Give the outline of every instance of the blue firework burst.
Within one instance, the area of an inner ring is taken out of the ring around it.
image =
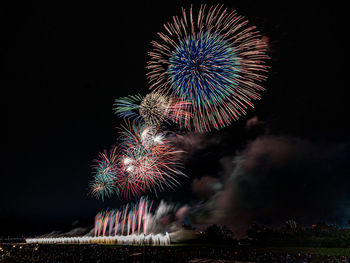
[[[188,14],[183,8],[181,17],[174,17],[172,21],[164,25],[164,32],[158,34],[161,40],[152,42],[153,48],[149,53],[150,59],[147,67],[148,71],[147,75],[150,83],[150,88],[163,93],[173,95],[191,103],[191,119],[187,125],[198,131],[209,131],[213,128],[218,129],[225,127],[245,113],[248,107],[254,107],[252,100],[260,99],[259,91],[265,89],[258,83],[266,79],[267,66],[265,62],[268,58],[266,51],[266,46],[259,33],[254,26],[247,26],[248,22],[244,20],[242,16],[238,16],[235,11],[230,12],[221,5],[212,6],[207,9],[206,5],[202,5],[197,14],[193,13],[192,6]]]
[[[177,48],[170,57],[168,71],[170,82],[173,88],[179,97],[183,97],[186,100],[192,101],[194,107],[198,110],[203,111],[208,104],[212,106],[216,107],[218,103],[227,99],[234,92],[233,89],[227,89],[227,86],[233,86],[237,85],[237,73],[239,70],[239,58],[236,54],[235,50],[224,40],[218,35],[206,33],[197,33],[199,34],[189,36],[181,41]]]

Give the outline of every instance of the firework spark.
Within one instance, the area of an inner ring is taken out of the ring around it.
[[[242,16],[238,16],[234,11],[230,12],[221,5],[217,5],[206,10],[206,6],[202,4],[196,17],[191,8],[188,15],[183,8],[181,18],[174,16],[173,21],[164,25],[165,33],[158,33],[162,41],[152,41],[153,50],[149,52],[150,60],[147,67],[148,71],[147,75],[150,83],[150,88],[158,92],[181,98],[192,103],[191,109],[192,121],[186,124],[198,131],[209,131],[213,128],[218,129],[223,128],[239,118],[241,114],[245,114],[248,107],[253,107],[252,100],[261,99],[258,92],[265,89],[258,83],[266,79],[267,66],[265,62],[268,57],[266,53],[266,44],[261,40],[261,36],[254,26],[249,26]]]

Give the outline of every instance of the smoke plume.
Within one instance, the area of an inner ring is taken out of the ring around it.
[[[194,206],[190,215],[193,224],[225,224],[230,226],[238,233],[243,234],[247,227],[254,222],[269,225],[278,225],[292,218],[301,224],[306,225],[321,221],[343,225],[350,217],[350,181],[348,177],[350,173],[348,158],[350,151],[349,143],[316,142],[287,136],[262,136],[249,143],[244,150],[231,157],[222,159],[222,164],[226,173],[220,178],[203,177],[193,181],[193,189],[204,201]]]

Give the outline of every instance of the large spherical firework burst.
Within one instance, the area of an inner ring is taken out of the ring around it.
[[[190,115],[189,110],[191,103],[185,101],[177,98],[173,98],[169,96],[166,96],[158,92],[151,92],[144,97],[138,94],[120,98],[115,100],[114,106],[114,110],[117,115],[126,119],[133,119],[136,121],[140,121],[141,119],[148,125],[157,127],[170,120],[177,123],[181,126],[185,125],[189,121]]]
[[[174,186],[178,183],[176,177],[181,174],[179,162],[179,158],[180,151],[175,149],[162,133],[158,132],[155,128],[143,125],[132,125],[130,124],[123,128],[121,136],[121,144],[119,176],[117,182],[121,195],[127,198],[140,195],[148,190],[153,191],[160,191],[166,186],[170,187]]]
[[[149,71],[147,74],[151,85],[150,88],[166,94],[179,97],[192,103],[191,109],[192,119],[191,125],[198,131],[209,131],[213,128],[218,129],[226,126],[246,112],[247,107],[253,107],[252,100],[261,98],[258,92],[264,88],[257,83],[265,79],[267,68],[265,62],[268,57],[265,52],[266,44],[261,40],[259,32],[253,26],[249,27],[244,19],[233,11],[229,12],[220,5],[210,7],[207,12],[204,4],[195,17],[191,8],[188,16],[183,8],[182,17],[174,17],[173,21],[164,25],[165,33],[159,33],[161,42],[152,41],[153,49],[149,54],[151,58],[147,67]]]

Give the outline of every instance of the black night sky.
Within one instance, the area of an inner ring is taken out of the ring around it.
[[[80,225],[92,225],[95,214],[101,209],[118,207],[124,201],[115,197],[102,202],[88,195],[88,187],[91,176],[91,161],[103,150],[115,143],[121,121],[112,113],[112,105],[115,98],[137,93],[145,94],[149,91],[145,68],[152,41],[165,23],[174,15],[180,15],[181,7],[189,7],[189,1],[145,1],[140,3],[133,1],[103,3],[80,1],[65,3],[58,1],[26,1],[20,4],[12,1],[3,1],[0,5],[0,47],[1,69],[0,77],[1,99],[5,107],[5,120],[2,127],[7,131],[2,152],[0,204],[0,236],[37,234]],[[254,184],[244,184],[238,194],[238,210],[257,211],[255,216],[247,216],[267,224],[294,217],[308,223],[314,220],[328,220],[332,223],[342,224],[346,218],[350,219],[350,172],[349,165],[350,141],[348,125],[347,68],[346,54],[348,47],[345,9],[334,2],[312,4],[305,1],[222,1],[229,9],[235,9],[257,27],[268,40],[271,67],[263,98],[249,114],[227,128],[208,134],[203,145],[188,158],[185,169],[188,179],[184,178],[180,188],[161,193],[157,198],[192,205],[205,202],[209,197],[196,191],[193,181],[224,177],[223,161],[243,153],[253,167],[249,175]],[[259,122],[247,129],[247,121],[256,115]],[[286,160],[276,158],[286,148]],[[276,208],[273,212],[264,210],[267,205]],[[223,223],[231,224],[229,216]],[[205,1],[211,5],[218,2]]]

